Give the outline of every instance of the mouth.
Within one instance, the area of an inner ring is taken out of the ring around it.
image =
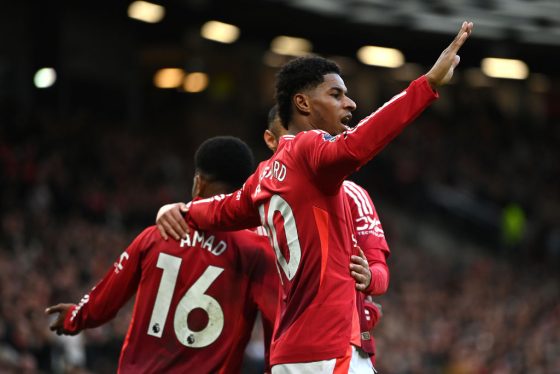
[[[350,122],[352,118],[352,114],[349,114],[345,116],[339,121],[346,127],[348,127]]]

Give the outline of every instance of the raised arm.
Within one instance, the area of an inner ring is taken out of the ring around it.
[[[439,86],[446,84],[451,78],[460,59],[457,53],[472,31],[473,24],[464,22],[458,34],[448,47],[443,51],[431,69],[427,73],[411,83],[407,88],[363,120],[355,127],[335,137],[319,131],[313,132],[314,136],[308,135],[308,141],[313,142],[312,154],[306,156],[310,161],[311,167],[318,179],[320,184],[328,187],[332,183],[339,183],[358,168],[370,160],[378,153],[408,125],[424,111],[438,96],[434,89]]]

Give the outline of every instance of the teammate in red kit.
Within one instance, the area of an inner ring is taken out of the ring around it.
[[[276,152],[269,160],[262,162],[240,190],[228,195],[221,195],[189,203],[186,218],[189,227],[232,230],[263,225],[274,247],[281,278],[281,308],[275,326],[271,348],[272,373],[302,373],[374,372],[369,357],[361,351],[355,287],[364,292],[370,283],[356,285],[348,270],[350,257],[357,254],[353,239],[352,213],[342,186],[344,179],[376,155],[432,102],[438,97],[434,88],[449,81],[459,60],[457,53],[471,32],[473,24],[465,22],[454,41],[443,52],[428,73],[414,81],[408,88],[350,130],[346,127],[356,106],[349,97],[337,64],[318,57],[299,58],[286,64],[277,75],[276,93],[279,115],[289,134],[281,138]]]
[[[249,230],[231,232],[193,231],[180,242],[163,240],[156,227],[152,226],[143,231],[120,256],[101,282],[77,304],[60,304],[47,308],[46,314],[60,313],[50,328],[60,334],[74,335],[84,329],[98,326],[112,319],[124,304],[137,292],[132,320],[122,349],[119,365],[119,373],[153,373],[170,372],[193,373],[234,373],[240,371],[244,349],[250,337],[257,313],[261,311],[266,342],[270,342],[277,304],[278,278],[274,256],[267,238]],[[239,187],[253,169],[253,159],[250,149],[240,139],[229,137],[217,137],[205,141],[195,154],[196,171],[193,188],[193,198],[230,192]]]

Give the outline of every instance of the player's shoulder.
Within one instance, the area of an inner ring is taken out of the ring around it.
[[[142,252],[152,247],[156,244],[164,241],[161,236],[156,226],[152,225],[142,230],[133,240],[128,249],[129,252]]]
[[[294,139],[296,141],[303,141],[307,140],[316,141],[330,141],[336,137],[329,134],[329,133],[323,130],[318,129],[314,129],[314,130],[303,131],[297,134]]]
[[[298,154],[307,155],[309,151],[314,150],[318,144],[326,142],[334,141],[335,137],[322,130],[316,129],[314,130],[304,131],[300,132],[295,135],[285,135],[281,137],[279,144],[278,150],[275,155],[279,157],[285,152],[291,155]]]
[[[362,187],[354,182],[347,180],[343,181],[343,190],[346,196],[349,203],[357,206],[362,214],[373,214],[375,210],[372,199],[367,191]]]
[[[142,243],[146,245],[150,243],[158,242],[163,240],[159,231],[156,225],[152,225],[143,229],[143,231],[136,237],[135,241],[137,241]]]
[[[353,190],[363,192],[369,195],[369,194],[365,188],[350,180],[344,180],[343,182],[343,186],[345,190]]]
[[[303,142],[312,141],[319,141],[323,140],[325,141],[329,141],[335,137],[331,135],[327,132],[323,130],[317,129],[313,129],[315,130],[302,131],[294,135],[283,135],[280,139],[279,143],[279,147],[286,146],[290,144],[298,144]]]

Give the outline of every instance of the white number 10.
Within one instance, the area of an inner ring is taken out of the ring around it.
[[[295,275],[299,266],[301,257],[301,249],[294,215],[290,206],[280,195],[273,195],[269,202],[268,214],[265,215],[264,205],[259,206],[259,212],[261,217],[261,221],[267,232],[270,241],[276,253],[278,263],[290,281]],[[274,224],[274,212],[279,212],[283,219],[287,244],[290,257],[288,262],[281,252],[278,237],[277,230]]]
[[[183,345],[193,348],[201,348],[212,344],[222,332],[224,324],[224,316],[223,311],[218,301],[205,293],[213,282],[214,282],[225,269],[213,266],[209,266],[204,272],[188,290],[178,303],[174,318],[174,330],[177,338]],[[161,252],[158,258],[157,267],[163,269],[162,276],[148,328],[147,334],[156,337],[161,338],[169,310],[177,279],[182,259]],[[187,320],[189,313],[196,308],[204,309],[208,316],[208,322],[205,328],[199,331],[193,331],[189,328]]]

